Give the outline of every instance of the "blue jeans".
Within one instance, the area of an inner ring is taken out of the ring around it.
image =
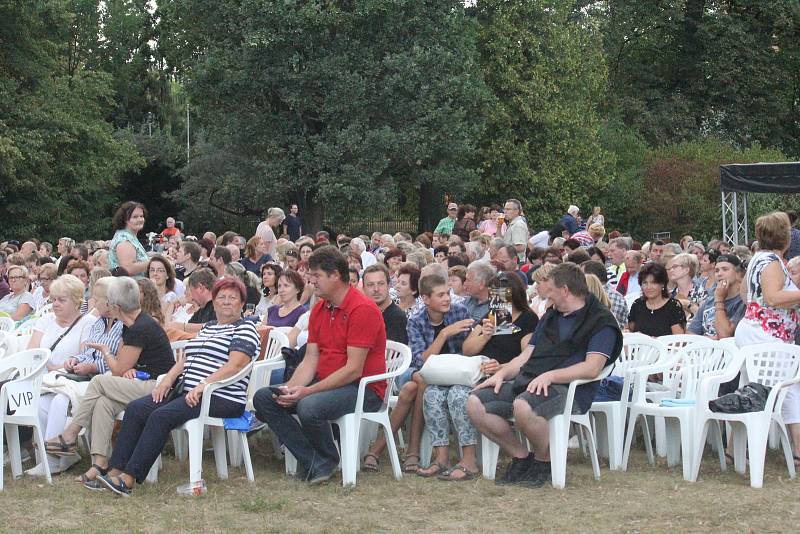
[[[135,400],[128,404],[112,455],[109,461],[109,466],[132,476],[141,484],[145,479],[150,469],[162,451],[171,431],[187,421],[199,417],[201,406],[199,402],[195,407],[189,407],[183,395],[167,403],[154,403],[152,396],[148,395]],[[212,396],[209,408],[210,417],[227,418],[240,417],[244,411],[244,404]]]
[[[313,394],[303,398],[294,407],[286,408],[278,404],[269,388],[262,388],[254,396],[253,403],[257,418],[267,424],[273,432],[295,457],[309,478],[317,475],[330,473],[338,467],[339,457],[332,433],[330,421],[355,411],[358,387],[355,383],[342,387]],[[370,388],[366,388],[364,399],[364,411],[376,411],[382,406],[381,400]],[[293,417],[291,413],[296,413],[299,421]]]

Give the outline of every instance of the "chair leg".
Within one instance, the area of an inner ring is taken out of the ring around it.
[[[790,479],[794,479],[796,476],[796,471],[791,444],[785,424],[779,423],[781,424],[776,424],[778,433],[779,433],[780,445],[782,448],[789,473]]]
[[[35,425],[34,428],[34,432],[33,436],[37,446],[37,452],[36,454],[44,469],[47,482],[52,485],[51,473],[48,460],[45,452],[45,444],[42,431],[39,425]],[[18,432],[14,432],[15,436],[14,437],[17,444],[19,443],[18,436]],[[21,467],[21,461],[20,463],[20,469]]]
[[[668,455],[668,436],[666,432],[666,423],[664,417],[657,416],[653,418],[654,420],[654,427],[656,447],[656,453],[660,458]]]
[[[592,463],[593,473],[595,480],[600,480],[600,469],[598,457],[595,437],[593,432],[591,426],[585,426],[581,425],[587,436],[586,442],[588,449],[590,458]]]
[[[402,477],[402,471],[400,463],[399,456],[393,434],[391,430],[391,424],[387,414],[385,419],[381,422],[380,426],[382,426],[386,438],[387,450],[392,466],[393,473],[396,480],[400,480]]]
[[[426,468],[430,466],[433,452],[432,439],[426,424],[421,435],[420,452],[420,465],[422,468]]]
[[[682,472],[684,480],[688,481],[692,481],[693,463],[692,433],[694,429],[692,427],[688,419],[684,419],[676,418],[680,427],[680,442],[682,462]]]
[[[744,475],[746,471],[747,447],[747,429],[742,423],[736,422],[731,422],[731,428],[733,437],[734,449],[734,468],[737,473]]]
[[[220,479],[225,480],[228,478],[226,432],[223,427],[211,427],[211,434],[214,452],[217,474]]]
[[[339,425],[341,445],[340,453],[342,469],[342,486],[355,485],[358,466],[359,462],[358,457],[359,432],[360,422],[353,417],[349,418],[345,415],[345,420]]]
[[[763,485],[763,476],[769,429],[769,421],[766,425],[758,421],[751,421],[746,427],[747,435],[748,455],[750,470],[750,479],[751,487],[760,489]]]
[[[695,424],[695,435],[696,441],[692,451],[685,450],[683,455],[690,455],[692,462],[691,482],[696,482],[699,474],[699,469],[705,447],[707,432],[708,434],[709,425],[713,425],[717,421],[712,421],[705,420]],[[723,464],[724,462],[724,447],[723,449]]]
[[[246,432],[236,432],[239,436],[238,446],[241,452],[241,456],[245,467],[247,477],[250,482],[254,482],[254,472],[251,459],[247,434]]]
[[[627,469],[632,441],[637,419],[639,414],[633,410],[631,412],[629,423],[626,431],[622,459],[619,467],[621,471],[626,471]],[[649,440],[649,435],[645,435],[645,441]]]
[[[242,452],[239,447],[240,441],[239,436],[240,432],[235,430],[227,430],[227,442],[230,465],[236,467],[242,466]]]
[[[485,435],[481,435],[481,441],[482,469],[483,477],[488,480],[494,480],[496,476],[496,470],[500,449],[498,444],[494,442]]]
[[[7,436],[7,442],[10,468],[11,466],[12,477],[16,479],[22,476],[23,469],[22,471],[21,449],[19,439],[18,425],[8,425]],[[44,463],[47,463],[46,455],[39,455],[38,452],[45,449],[37,447],[37,458],[42,456]]]
[[[705,430],[712,432],[711,439],[715,446],[720,466],[720,470],[724,472],[727,468],[727,465],[725,453],[725,445],[722,434],[720,422],[716,420],[712,422],[712,426]],[[694,480],[696,480],[697,475],[695,472],[695,476]]]
[[[189,461],[190,479],[190,483],[199,482],[202,478],[202,463],[203,441],[203,429],[197,420],[192,420],[184,424],[188,436],[187,440]]]
[[[563,415],[557,415],[549,420],[549,441],[551,465],[551,475],[553,488],[563,489],[565,485],[566,464],[567,456],[570,423],[568,418]]]
[[[667,418],[662,418],[662,420],[666,419],[665,424],[665,439],[667,463],[668,467],[674,467],[680,462],[680,425],[676,418],[671,417]]]
[[[295,476],[297,472],[297,460],[293,455],[288,448],[284,448],[284,452],[285,472],[287,476]]]
[[[4,437],[6,425],[3,421],[3,415],[0,411],[0,492],[2,492],[4,487],[4,463],[2,460],[3,453],[5,442]]]
[[[160,455],[153,464],[150,469],[146,478],[146,482],[153,484],[157,483],[158,479],[158,474],[161,462],[162,456]]]

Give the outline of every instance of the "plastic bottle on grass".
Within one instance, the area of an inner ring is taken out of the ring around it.
[[[190,496],[202,496],[208,491],[203,479],[195,482],[191,482],[177,487],[177,492],[179,495]]]

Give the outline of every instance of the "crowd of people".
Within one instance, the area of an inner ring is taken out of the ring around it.
[[[11,240],[0,244],[0,314],[31,333],[28,348],[49,348],[48,369],[55,378],[45,381],[39,410],[49,472],[62,472],[79,463],[78,434],[91,427],[91,466],[75,478],[89,489],[107,489],[124,496],[142,482],[164,447],[171,430],[198,415],[206,386],[231,377],[262,355],[265,336],[272,328],[283,328],[302,361],[280,387],[259,389],[253,400],[255,412],[299,462],[298,476],[314,485],[332,478],[340,460],[329,422],[355,409],[359,378],[384,373],[386,340],[407,344],[413,356],[409,369],[394,382],[398,398],[390,416],[393,431],[409,423],[403,471],[446,481],[470,480],[478,475],[476,447],[480,433],[498,443],[512,461],[498,483],[540,487],[550,480],[547,420],[564,410],[569,382],[596,377],[622,350],[623,331],[650,335],[691,334],[716,339],[734,337],[739,346],[773,341],[796,343],[800,297],[800,231],[793,227],[793,214],[774,212],[757,219],[755,243],[737,247],[718,239],[705,243],[684,235],[677,243],[656,240],[641,244],[622,231],[609,231],[600,207],[584,220],[574,205],[550,228],[531,232],[520,201],[509,198],[502,207],[450,203],[433,232],[349,236],[307,232],[296,207],[271,209],[249,238],[232,231],[186,237],[170,217],[155,251],[140,242],[148,211],[140,202],[124,202],[114,215],[112,240],[76,242],[66,236],[55,243]],[[474,386],[426,384],[420,371],[432,355],[483,356],[483,380]],[[213,391],[209,415],[234,419],[244,414],[250,377]],[[783,403],[783,417],[790,430],[796,462],[800,467],[800,386],[791,387]],[[387,440],[380,435],[362,459],[363,470],[378,471]],[[574,409],[584,414],[591,406],[599,384],[593,381],[577,388]],[[386,383],[371,383],[363,400],[366,411],[378,409],[385,400]],[[433,462],[423,468],[419,448],[426,428],[433,446]],[[169,343],[187,339],[185,351],[176,359]],[[115,418],[125,412],[116,440],[112,439]],[[45,474],[42,462],[26,471],[31,475]],[[511,416],[532,450],[508,424]],[[451,438],[460,459],[452,464]],[[20,434],[24,445],[30,449],[30,435]]]

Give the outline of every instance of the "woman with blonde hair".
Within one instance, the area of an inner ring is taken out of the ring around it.
[[[670,296],[680,303],[688,319],[692,318],[707,297],[707,292],[704,285],[696,277],[700,265],[695,254],[683,252],[673,257],[667,264],[667,271],[671,288]]]
[[[20,321],[35,311],[36,303],[34,297],[29,291],[30,282],[28,268],[18,265],[10,265],[7,270],[8,284],[11,292],[0,300],[0,312],[5,312],[15,321]]]
[[[609,298],[604,289],[603,285],[597,276],[593,274],[585,274],[587,285],[590,292],[595,295],[598,299],[605,307],[610,309],[611,305]]]
[[[591,215],[587,219],[586,224],[587,228],[594,224],[597,224],[604,227],[604,215],[602,214],[602,210],[600,206],[595,206]]]
[[[531,310],[532,309],[540,319],[551,305],[547,293],[546,280],[551,271],[557,266],[552,263],[545,263],[534,272],[531,277],[533,281],[529,293]],[[544,285],[541,284],[545,281]]]
[[[40,267],[38,278],[38,286],[33,292],[33,296],[35,303],[35,310],[37,311],[50,302],[50,289],[52,282],[56,279],[57,269],[55,263],[47,263]]]
[[[244,255],[239,262],[247,271],[259,274],[262,265],[273,259],[268,253],[268,243],[257,235],[250,238],[247,242]],[[285,245],[278,245],[278,250]]]

